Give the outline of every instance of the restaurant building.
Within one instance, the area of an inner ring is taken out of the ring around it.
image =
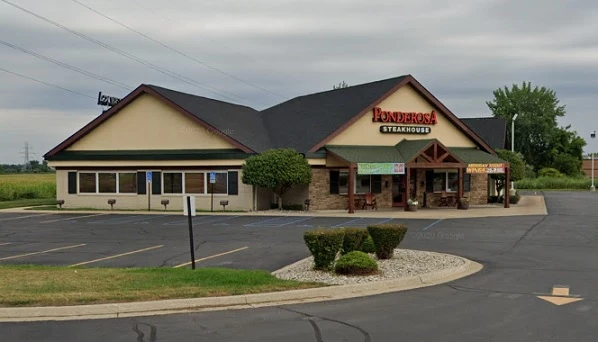
[[[272,148],[292,148],[305,156],[312,168],[312,182],[308,185],[296,186],[285,195],[284,204],[303,204],[309,199],[311,210],[347,210],[351,212],[362,208],[366,198],[375,197],[377,209],[405,208],[408,199],[417,200],[419,207],[454,207],[458,198],[467,198],[472,205],[485,204],[493,188],[489,176],[494,173],[505,173],[509,178],[509,164],[497,157],[494,148],[504,148],[505,121],[489,118],[460,120],[413,77],[408,75],[379,81],[297,97],[261,111],[244,106],[143,84],[45,155],[49,165],[57,170],[57,200],[64,200],[64,207],[109,208],[110,199],[115,209],[164,209],[163,201],[168,200],[168,209],[182,209],[184,195],[195,195],[197,210],[220,209],[220,200],[227,200],[229,210],[268,210],[276,199],[271,191],[242,183],[242,167],[246,158]]]

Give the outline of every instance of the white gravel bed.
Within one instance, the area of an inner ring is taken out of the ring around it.
[[[392,259],[382,260],[378,260],[373,253],[370,256],[377,261],[380,273],[368,276],[349,276],[337,275],[333,272],[317,271],[313,270],[313,256],[273,273],[277,278],[291,280],[306,282],[318,282],[335,285],[342,285],[363,283],[421,275],[432,272],[456,267],[466,264],[464,260],[455,256],[424,251],[399,249],[395,249],[394,254]]]

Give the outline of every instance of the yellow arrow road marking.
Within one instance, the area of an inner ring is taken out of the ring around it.
[[[195,260],[196,263],[201,261],[210,259],[221,256],[229,254],[249,248],[246,246],[244,247],[226,252],[213,255]],[[174,268],[177,268],[185,266],[192,264],[192,262],[189,262],[185,263],[174,266]]]
[[[75,245],[57,248],[52,249],[38,252],[35,252],[17,255],[3,258],[0,258],[0,261],[13,259],[30,256],[46,253],[62,250],[74,248],[82,246],[84,246],[87,244],[77,244],[79,245]]]
[[[162,245],[156,245],[158,246],[154,246],[142,249],[129,252],[111,256],[93,260],[88,261],[75,264],[68,266],[71,267],[79,266],[83,265],[101,261],[106,260],[107,260],[132,254],[150,250],[160,248],[164,246]]]
[[[536,296],[541,299],[549,302],[556,305],[564,305],[583,300],[584,299],[577,296],[570,295],[570,287],[563,285],[554,285],[552,291],[552,296]]]

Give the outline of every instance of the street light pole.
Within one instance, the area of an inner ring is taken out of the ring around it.
[[[595,191],[594,178],[594,153],[592,152],[590,152],[592,157],[591,160],[591,175],[592,181],[590,190],[593,191]],[[596,136],[596,131],[593,131],[591,134],[591,138],[594,139]],[[592,149],[589,150],[592,151]]]
[[[514,136],[515,124],[515,120],[517,119],[518,115],[519,114],[515,114],[512,119],[511,126],[511,151],[514,152],[514,142],[515,134]],[[511,184],[510,195],[513,196],[516,194],[516,190],[514,188],[514,181],[511,181]]]

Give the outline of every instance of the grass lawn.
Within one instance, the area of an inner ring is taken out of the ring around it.
[[[0,267],[0,306],[6,307],[25,306],[56,306],[140,301],[234,295],[269,292],[326,286],[322,284],[297,282],[278,279],[266,271],[201,268],[194,270],[182,268],[72,268],[65,267],[28,265],[7,265]]]
[[[56,203],[55,199],[50,198],[48,199],[26,199],[7,201],[0,201],[0,209],[16,208],[20,207],[39,206],[43,206]],[[36,207],[31,209],[37,209]]]

